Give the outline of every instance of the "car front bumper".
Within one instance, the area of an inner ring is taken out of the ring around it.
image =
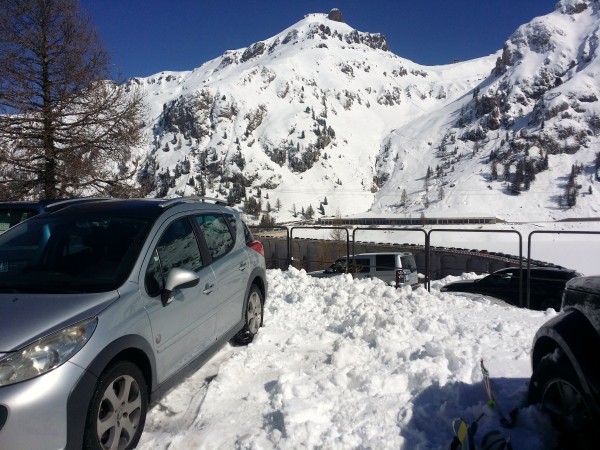
[[[62,449],[67,447],[67,429],[75,425],[68,420],[68,404],[69,398],[75,388],[87,372],[83,369],[69,361],[59,367],[45,374],[29,380],[14,384],[0,387],[0,410],[5,409],[6,420],[0,429],[0,449],[4,450],[43,449]],[[72,418],[82,426],[86,417]]]

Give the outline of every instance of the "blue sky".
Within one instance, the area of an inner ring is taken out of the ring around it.
[[[164,70],[190,70],[228,50],[245,47],[257,41],[269,38],[300,20],[308,13],[327,13],[333,8],[340,9],[347,24],[360,31],[385,34],[390,47],[395,54],[421,64],[430,65],[450,63],[455,59],[466,60],[488,55],[502,48],[503,43],[517,27],[537,16],[551,12],[558,0],[276,0],[81,0],[82,6],[90,15],[103,43],[111,53],[115,77],[120,73],[123,78],[148,76]]]

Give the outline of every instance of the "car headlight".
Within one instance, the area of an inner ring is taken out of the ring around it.
[[[16,352],[10,354],[0,361],[0,386],[5,386],[33,378],[48,372],[60,366],[78,352],[86,344],[96,327],[97,321],[94,317],[58,331],[39,340]]]
[[[448,290],[447,286],[442,286],[440,289],[441,292],[447,292]]]

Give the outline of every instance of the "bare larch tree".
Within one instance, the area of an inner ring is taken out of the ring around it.
[[[110,81],[109,56],[101,44],[89,19],[80,9],[77,0],[0,0],[0,198],[9,199],[55,198],[97,194],[119,196],[139,195],[134,176],[137,164],[130,151],[144,142],[142,129],[146,108],[143,90],[135,85]]]

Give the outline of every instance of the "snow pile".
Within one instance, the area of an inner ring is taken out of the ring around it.
[[[556,314],[554,310],[543,312],[518,309],[475,296],[470,298],[439,292],[439,287],[452,279],[434,282],[431,294],[424,289],[394,289],[377,280],[354,280],[349,276],[317,279],[292,268],[286,272],[269,270],[269,294],[264,327],[249,347],[226,347],[151,410],[139,449],[248,448],[328,448],[429,449],[448,448],[453,436],[451,422],[456,416],[471,421],[483,414],[476,437],[480,440],[490,429],[501,429],[505,435],[510,435],[515,449],[542,449],[551,446],[554,436],[546,416],[536,406],[520,409],[517,426],[509,430],[500,428],[498,411],[487,406],[479,363],[482,356],[491,375],[496,397],[505,412],[524,404],[530,372],[529,352],[534,334],[540,325]]]

